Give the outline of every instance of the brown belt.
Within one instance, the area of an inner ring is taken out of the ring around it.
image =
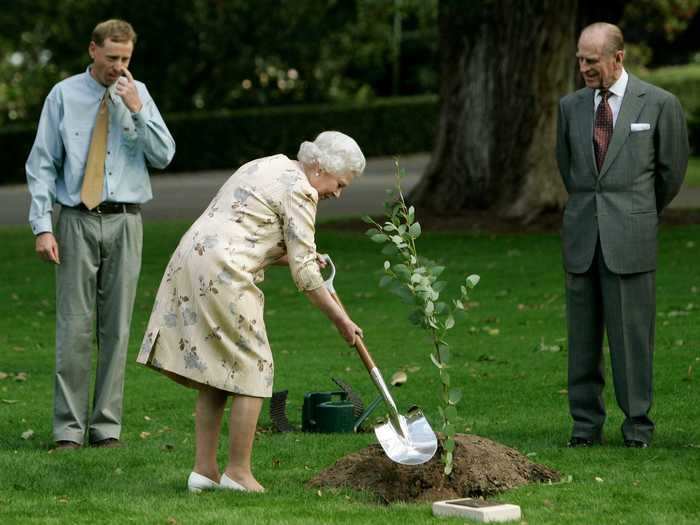
[[[71,208],[81,211],[102,214],[122,214],[120,213],[138,214],[141,208],[140,204],[108,202],[103,202],[96,207],[90,210],[81,202],[78,206]]]

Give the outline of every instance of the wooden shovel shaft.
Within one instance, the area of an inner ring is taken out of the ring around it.
[[[372,370],[376,368],[376,366],[371,356],[362,339],[358,336],[356,337],[355,348],[358,354],[365,366],[368,372],[371,374]],[[335,292],[329,292],[342,311],[347,315],[347,312],[340,299]]]

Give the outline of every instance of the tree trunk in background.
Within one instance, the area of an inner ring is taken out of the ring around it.
[[[566,195],[554,160],[558,99],[573,89],[571,70],[575,57],[577,0],[483,0],[479,1],[441,0],[439,10],[441,77],[440,86],[441,106],[438,133],[431,160],[420,183],[409,197],[418,207],[440,214],[451,214],[474,209],[491,209],[500,215],[528,222],[545,210],[562,208]]]

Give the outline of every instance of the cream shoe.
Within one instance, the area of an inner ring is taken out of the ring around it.
[[[225,474],[222,474],[219,486],[220,489],[228,490],[241,491],[248,491],[245,487],[230,478]]]
[[[187,483],[187,487],[190,492],[195,493],[200,493],[203,491],[219,489],[222,485],[204,476],[192,471],[189,476]],[[222,480],[223,483],[223,477]]]

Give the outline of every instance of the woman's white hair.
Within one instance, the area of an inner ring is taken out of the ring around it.
[[[365,158],[356,141],[347,135],[336,131],[324,131],[318,135],[313,142],[305,141],[301,144],[297,156],[298,161],[307,166],[318,163],[319,168],[335,176],[350,172],[354,176],[362,174],[366,164]]]

